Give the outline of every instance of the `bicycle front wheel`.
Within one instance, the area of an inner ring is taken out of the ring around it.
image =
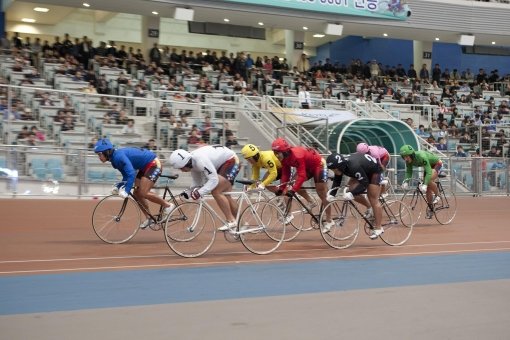
[[[244,209],[239,219],[237,232],[243,245],[252,253],[262,255],[270,254],[280,246],[284,239],[286,229],[283,220],[283,213],[275,204],[263,201],[258,202],[254,202],[249,206]]]
[[[439,197],[441,201],[434,205],[434,212],[436,220],[441,224],[444,225],[450,224],[456,216],[457,208],[457,203],[455,194],[450,190],[444,190]]]
[[[185,202],[176,207],[169,215],[166,220],[164,229],[165,233],[165,239],[170,248],[177,254],[183,257],[191,258],[200,256],[210,249],[214,241],[216,233],[215,223],[212,213],[206,207],[199,203],[195,202]]]
[[[411,190],[406,192],[402,198],[402,202],[408,206],[411,211],[414,220],[414,224],[416,224],[420,218],[426,206],[425,202],[418,190]]]
[[[379,236],[388,245],[396,246],[404,244],[410,237],[412,233],[414,224],[414,218],[411,211],[408,206],[401,201],[389,201],[384,204],[382,208],[383,210],[382,226],[385,232]]]
[[[282,221],[283,223],[285,220],[286,228],[284,241],[290,241],[294,239],[298,236],[302,229],[304,225],[304,216],[305,214],[301,205],[295,200],[291,198],[290,202],[291,206],[290,205],[289,211]],[[284,214],[288,203],[284,196],[276,196],[272,198],[268,201],[277,206]]]
[[[321,235],[325,242],[332,247],[338,249],[344,249],[350,247],[356,240],[359,234],[360,220],[360,216],[356,211],[353,206],[346,201],[342,200],[336,200],[329,203],[322,212],[320,216],[320,227]],[[330,209],[332,220],[334,224],[326,231],[324,226],[327,221],[327,209]]]
[[[92,224],[95,234],[104,242],[112,244],[119,244],[124,243],[133,238],[138,231],[141,223],[142,213],[136,201],[132,198],[128,198],[124,199],[117,195],[112,195],[104,198],[98,203],[94,209],[92,216]]]

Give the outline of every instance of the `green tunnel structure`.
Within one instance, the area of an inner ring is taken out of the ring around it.
[[[412,129],[406,123],[399,120],[384,120],[369,118],[362,118],[336,123],[330,127],[329,146],[330,151],[336,151],[343,154],[355,152],[358,143],[364,142],[370,145],[377,145],[384,146],[390,154],[398,154],[400,147],[405,144],[411,145],[416,150],[420,150],[420,144],[418,138]],[[323,131],[316,131],[322,135],[326,130],[322,127]]]

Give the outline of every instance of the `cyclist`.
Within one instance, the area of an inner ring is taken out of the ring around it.
[[[266,188],[272,192],[276,192],[278,188],[268,185],[281,178],[281,163],[272,151],[260,151],[258,147],[252,144],[246,144],[241,150],[242,156],[249,162],[252,167],[252,180],[257,181],[249,187],[252,189],[257,188],[262,189]],[[267,170],[260,181],[260,169],[262,168]]]
[[[388,151],[383,147],[374,145],[370,146],[366,143],[359,143],[357,146],[356,151],[363,154],[368,154],[377,160],[377,161],[381,166],[383,170],[384,171],[385,171],[389,162],[391,158],[391,157]]]
[[[94,151],[102,162],[111,162],[112,167],[120,171],[123,177],[123,182],[113,188],[112,193],[117,194],[124,198],[128,197],[129,193],[134,186],[133,196],[149,211],[148,200],[164,207],[161,219],[164,219],[171,211],[174,207],[174,205],[166,201],[154,193],[150,191],[162,173],[162,168],[161,163],[154,153],[146,149],[128,147],[124,148],[116,149],[108,139],[104,138],[97,141],[94,147]],[[140,224],[139,228],[144,229],[148,227],[152,221],[144,210],[146,216],[146,220]]]
[[[173,151],[169,159],[171,166],[184,172],[190,172],[192,179],[192,185],[191,198],[197,200],[206,195],[210,192],[226,218],[226,223],[217,229],[221,231],[225,231],[236,228],[237,224],[235,218],[237,211],[237,204],[230,195],[223,194],[232,190],[232,186],[236,177],[240,170],[239,160],[235,152],[225,146],[215,145],[207,145],[190,152],[180,149]]]
[[[380,178],[382,175],[382,168],[375,158],[367,154],[355,153],[343,155],[334,152],[327,157],[327,167],[335,173],[332,188],[338,188],[341,184],[343,175],[350,177],[347,187],[348,189],[344,194],[343,198],[347,200],[354,200],[368,208],[372,207],[375,220],[370,238],[375,239],[385,231],[381,226],[382,216],[382,209],[379,201],[379,197],[381,189],[380,184]],[[331,196],[336,196],[336,189],[331,192]],[[368,198],[368,200],[363,194],[366,190]],[[332,197],[328,197],[328,200],[332,200]]]
[[[276,194],[281,196],[284,192],[288,197],[292,197],[298,190],[302,196],[307,200],[309,209],[313,208],[313,201],[306,191],[300,191],[302,185],[306,181],[312,178],[314,179],[316,191],[324,207],[328,204],[327,197],[328,186],[327,188],[328,175],[325,161],[315,149],[298,146],[291,147],[285,139],[281,138],[276,138],[272,144],[272,149],[276,156],[282,162],[282,168],[281,183],[278,187]],[[329,231],[333,225],[331,217],[330,207],[326,211],[326,221],[323,226],[325,230]],[[293,166],[296,171],[296,177],[293,186],[289,189],[285,190],[291,177],[291,169]]]
[[[391,158],[390,154],[384,147],[380,146],[370,146],[366,143],[361,143],[357,144],[356,152],[363,154],[368,154],[374,158],[378,161],[382,168],[384,173]],[[387,186],[388,181],[381,175],[381,193],[383,196],[387,196],[386,192]],[[367,213],[369,218],[372,213],[373,212],[369,209]]]
[[[427,201],[433,204],[438,203],[440,199],[439,196],[438,188],[435,182],[442,167],[442,162],[437,155],[434,154],[429,151],[415,151],[413,147],[409,145],[403,145],[400,149],[400,154],[406,163],[406,174],[405,179],[402,185],[402,189],[406,190],[408,187],[408,181],[412,178],[413,172],[413,167],[423,167],[424,169],[423,183],[419,186],[419,190],[426,194]],[[427,209],[426,218],[431,219],[434,213],[428,207]],[[435,194],[435,198],[433,198],[433,194]]]

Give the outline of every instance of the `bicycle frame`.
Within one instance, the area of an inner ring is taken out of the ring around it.
[[[138,206],[152,222],[150,226],[156,225],[161,222],[160,218],[161,218],[164,207],[160,206],[158,213],[154,215],[134,196],[132,192],[130,192],[129,195],[137,204]],[[162,186],[153,187],[153,189],[164,189],[163,197],[162,197],[165,201],[168,195],[166,194],[170,195],[170,199],[174,204],[176,208],[178,206],[178,202],[175,196],[170,190],[169,185],[170,180],[175,180],[180,176],[178,175],[160,175],[160,177],[166,178],[166,185]],[[128,198],[126,198],[123,203],[121,210],[118,217],[116,217],[120,219],[124,211]]]
[[[244,191],[240,191],[236,192],[225,192],[224,195],[240,195],[236,217],[236,222],[238,222],[241,214],[242,209],[240,208],[245,201],[246,201],[249,208],[254,209],[253,204],[249,197],[248,193]],[[200,215],[201,211],[204,207],[218,220],[224,224],[228,222],[210,205],[207,200],[205,196],[199,200],[199,209],[197,215]],[[240,230],[239,225],[237,226],[236,230],[231,230],[225,231],[236,236],[245,233],[255,232],[264,228],[263,224],[258,214],[256,214],[259,227],[257,228],[246,229]],[[194,221],[189,231],[193,232],[196,225],[196,221]],[[254,190],[249,191],[253,193],[258,191],[262,191],[265,189],[254,189]]]

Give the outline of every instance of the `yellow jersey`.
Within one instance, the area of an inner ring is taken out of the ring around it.
[[[258,160],[252,167],[252,180],[258,181],[260,174],[260,169],[262,168],[267,169],[267,175],[262,183],[264,186],[268,186],[277,179],[278,173],[278,169],[281,169],[281,164],[277,157],[275,156],[274,152],[270,150],[271,151],[260,151],[259,154],[260,156]]]

